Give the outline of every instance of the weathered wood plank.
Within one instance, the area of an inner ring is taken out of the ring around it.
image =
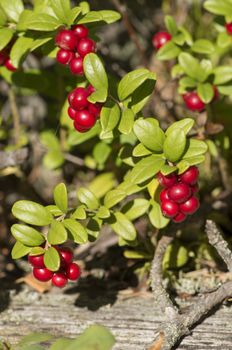
[[[96,311],[89,310],[85,307],[75,306],[76,300],[79,294],[55,294],[51,293],[42,295],[29,291],[26,287],[22,292],[12,297],[11,302],[7,309],[1,313],[0,322],[0,335],[14,342],[23,335],[33,331],[43,331],[50,332],[58,336],[67,336],[74,337],[89,325],[93,323],[100,323],[110,328],[118,341],[113,350],[143,350],[145,345],[151,342],[155,331],[164,319],[163,315],[153,306],[153,299],[150,297],[135,297],[124,300],[121,296],[113,305],[109,304],[101,307]],[[232,350],[232,310],[230,306],[223,306],[194,329],[191,335],[185,338],[181,343],[177,349],[182,350],[215,350],[219,348],[223,350]],[[93,303],[97,304],[102,302],[97,298],[94,300],[84,300],[82,296],[83,306],[89,303]]]

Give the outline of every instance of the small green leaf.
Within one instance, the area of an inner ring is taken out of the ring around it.
[[[169,126],[165,133],[167,136],[174,130],[179,129],[183,130],[186,135],[188,134],[188,133],[192,128],[194,124],[195,123],[193,119],[189,118],[185,118],[181,120],[173,123],[171,126]]]
[[[12,259],[18,259],[23,257],[30,253],[31,249],[31,247],[26,246],[20,242],[18,240],[14,245],[11,253]]]
[[[100,59],[96,54],[92,53],[89,54],[84,57],[84,69],[85,75],[87,79],[93,86],[97,91],[100,90],[101,92],[101,97],[99,97],[98,101],[101,102],[105,102],[108,94],[108,80],[107,75],[105,71],[104,66]]]
[[[11,228],[11,232],[15,239],[24,245],[31,247],[41,245],[45,240],[44,236],[39,232],[31,227],[24,225],[18,224],[14,224]]]
[[[204,2],[204,8],[208,11],[218,15],[223,15],[225,16],[232,13],[232,3],[229,1],[223,0],[217,1],[219,0],[208,0]]]
[[[56,205],[50,205],[46,206],[46,208],[52,215],[56,217],[56,216],[60,216],[64,214],[63,213]]]
[[[104,105],[101,111],[100,118],[100,120],[103,132],[106,133],[112,131],[117,125],[119,121],[120,117],[120,109],[117,103],[114,104],[110,103],[106,103],[108,104]]]
[[[71,0],[52,0],[51,2],[50,0],[50,5],[54,12],[57,17],[64,23],[68,24],[68,20],[71,12],[70,1]]]
[[[124,213],[129,220],[134,220],[140,217],[146,213],[150,205],[149,201],[145,199],[141,198],[138,198],[131,201],[124,205],[121,211]]]
[[[83,133],[80,133],[75,130],[76,131],[71,132],[68,138],[68,144],[71,146],[75,146],[81,144],[98,135],[100,131],[101,128],[99,123],[96,123],[94,127],[87,132]]]
[[[184,77],[179,80],[179,84],[182,88],[186,89],[187,88],[192,88],[196,87],[197,83],[198,82],[194,79],[187,76]]]
[[[7,45],[11,40],[14,34],[14,31],[12,29],[8,28],[1,28],[0,31],[0,50],[1,50],[7,46]]]
[[[28,29],[39,31],[53,31],[57,29],[58,27],[62,25],[62,22],[58,19],[55,17],[48,14],[43,13],[34,13],[28,20],[27,27],[28,25]]]
[[[68,200],[67,189],[64,183],[59,183],[55,188],[53,193],[54,195],[54,200],[57,207],[64,213],[66,213],[68,209]]]
[[[104,10],[100,11],[91,11],[86,14],[78,23],[81,24],[88,23],[99,22],[103,21],[109,24],[119,20],[121,17],[121,16],[118,12],[110,10]]]
[[[114,215],[116,222],[112,223],[111,226],[115,233],[119,235],[119,236],[128,241],[131,241],[135,240],[137,234],[134,226],[130,220],[126,217],[126,215],[120,212],[115,212]]]
[[[172,42],[174,41],[169,41],[159,49],[156,55],[157,59],[162,60],[169,60],[175,58],[181,53],[181,49],[176,45]]]
[[[98,211],[97,213],[97,217],[101,219],[109,218],[111,214],[110,215],[110,210],[104,206],[101,206]]]
[[[163,175],[168,175],[176,171],[177,169],[177,167],[175,166],[170,166],[166,164],[162,166],[161,170],[160,170]]]
[[[27,223],[30,224],[38,226],[45,226],[50,224],[52,220],[53,219],[51,214],[46,208],[39,204],[31,201],[25,200],[20,200],[22,201],[17,201],[13,206],[12,211],[13,215],[18,219]]]
[[[83,244],[87,242],[88,240],[88,235],[86,229],[78,222],[72,219],[65,219],[63,222],[64,226],[68,229],[72,236],[75,243],[79,244]]]
[[[219,93],[220,93],[226,96],[232,96],[232,85],[228,85],[230,86],[217,86]]]
[[[78,206],[71,216],[70,218],[73,219],[83,220],[86,219],[87,215],[86,216],[85,206],[83,205],[79,205],[81,206]]]
[[[183,52],[178,56],[179,63],[183,69],[186,74],[192,78],[197,80],[200,82],[202,82],[206,80],[207,74],[201,66],[198,60],[194,57],[188,53],[184,52]]]
[[[165,25],[168,31],[172,36],[176,34],[178,29],[178,28],[174,19],[172,16],[166,15],[164,19]]]
[[[160,206],[157,202],[153,201],[151,201],[152,205],[152,208],[150,212],[149,213],[149,217],[151,224],[155,227],[159,229],[161,229],[167,226],[170,221],[170,219],[164,217],[161,210]]]
[[[65,228],[64,227],[63,223],[55,220],[54,221],[53,220],[49,229],[47,238],[49,243],[53,245],[61,244],[67,241],[67,232]]]
[[[187,150],[186,151],[183,156],[183,159],[185,159],[199,156],[206,153],[208,148],[206,143],[203,141],[195,139],[190,139],[187,144],[188,146]]]
[[[67,347],[71,345],[73,341],[73,339],[63,338],[58,338],[51,346],[49,349],[50,350],[62,350],[67,349]]]
[[[135,157],[141,157],[152,154],[152,152],[145,147],[142,143],[139,143],[133,150],[132,156],[133,155]]]
[[[52,150],[54,151],[50,151],[44,156],[43,160],[43,164],[46,168],[51,169],[56,169],[60,167],[64,162],[65,161],[64,156],[61,152],[57,150]]]
[[[226,32],[223,32],[219,33],[219,34],[217,38],[217,45],[221,48],[225,48],[231,45],[231,36]]]
[[[156,82],[156,77],[154,73],[150,73],[150,74],[146,81],[143,82],[132,94],[130,98],[130,100],[127,107],[131,108],[134,114],[138,114],[148,102],[154,90]]]
[[[46,342],[50,340],[54,339],[54,335],[53,335],[46,333],[41,333],[37,332],[39,333],[31,333],[28,335],[23,337],[17,345],[20,346],[20,350],[22,346],[28,345],[32,345],[38,343]]]
[[[119,124],[118,129],[122,134],[128,134],[132,131],[134,122],[134,116],[135,118],[134,112],[130,109],[124,109],[122,112],[122,114],[121,119]]]
[[[184,152],[186,145],[186,137],[185,132],[181,129],[176,128],[168,134],[164,142],[163,148],[165,156],[169,161],[174,162],[179,161]]]
[[[10,58],[13,65],[17,68],[24,58],[26,54],[30,51],[31,46],[33,42],[33,39],[31,38],[25,37],[21,37],[17,39],[12,48],[10,52]]]
[[[137,137],[142,144],[147,148],[153,151],[157,152],[161,152],[163,149],[163,145],[165,138],[164,132],[162,130],[158,125],[158,123],[155,119],[151,118],[148,118],[144,119],[142,118],[137,120],[134,124],[134,132]]]
[[[9,0],[11,1],[5,0],[1,0],[0,2],[0,6],[4,12],[7,16],[10,21],[17,22],[22,11],[24,10],[24,6],[22,0]]]
[[[168,246],[165,252],[165,253],[162,265],[164,270],[167,269],[173,269],[180,268],[186,264],[189,258],[188,254],[188,250],[182,245],[178,241],[174,241],[173,243]]]
[[[160,170],[163,165],[164,165],[165,161],[164,159],[157,155],[151,155],[141,160],[136,164],[132,170],[125,178],[126,181],[131,181],[131,183],[135,184],[139,184],[144,182],[157,174]]]
[[[178,170],[179,168],[178,174],[180,174],[186,171],[190,166],[197,165],[203,162],[204,162],[205,158],[204,154],[199,156],[183,159],[177,164]]]
[[[214,45],[211,42],[211,41],[204,39],[200,39],[195,41],[191,48],[192,51],[198,53],[206,54],[210,55],[214,53],[215,49]]]
[[[199,96],[204,103],[208,103],[211,102],[214,96],[214,91],[213,86],[209,83],[199,83],[197,87],[197,92]]]
[[[42,255],[45,253],[45,249],[43,247],[39,246],[31,248],[30,253],[31,256]]]
[[[61,264],[59,252],[54,247],[50,247],[45,251],[44,258],[44,263],[46,267],[47,268],[52,271],[58,271],[60,267],[60,262]]]
[[[127,195],[125,191],[117,189],[115,189],[110,191],[106,194],[106,195],[104,199],[104,205],[108,208],[110,208],[114,206],[123,200],[126,196]]]
[[[97,209],[99,206],[99,202],[97,198],[89,189],[82,187],[78,189],[77,194],[79,201],[84,204],[90,209]]]
[[[88,187],[89,189],[97,198],[101,198],[107,193],[116,185],[116,181],[115,177],[113,173],[109,172],[110,173],[104,173],[97,176],[94,179],[89,185]]]
[[[214,79],[214,84],[217,85],[223,84],[228,82],[232,80],[232,67],[230,66],[219,66],[214,69],[215,78]]]
[[[110,146],[104,142],[98,142],[94,147],[93,151],[93,155],[94,159],[98,165],[103,166],[109,157],[112,150]]]

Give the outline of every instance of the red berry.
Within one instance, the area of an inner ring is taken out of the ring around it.
[[[66,271],[66,275],[68,279],[73,281],[77,280],[80,276],[81,275],[81,271],[79,265],[76,264],[76,263],[72,263],[67,267]]]
[[[98,103],[92,104],[93,103],[89,103],[88,106],[88,111],[96,117],[96,118],[100,116],[100,113],[102,108],[102,104]]]
[[[90,129],[82,127],[74,122],[74,127],[78,132],[83,133],[88,131]]]
[[[199,200],[195,197],[193,196],[185,202],[181,204],[180,205],[180,210],[183,214],[190,215],[195,213],[199,207]]]
[[[58,272],[56,273],[54,273],[52,279],[52,284],[57,287],[59,288],[63,288],[66,285],[68,281],[68,279],[64,273]]]
[[[232,22],[230,23],[226,23],[225,26],[228,34],[231,35],[232,35]]]
[[[96,119],[94,115],[88,112],[90,111],[87,110],[80,110],[82,111],[77,111],[76,117],[74,123],[76,125],[80,126],[82,128],[88,129],[94,126]]]
[[[5,52],[1,51],[0,52],[0,65],[3,65],[4,64],[6,60],[6,56]]]
[[[196,92],[192,91],[193,92],[185,93],[187,94],[183,95],[183,98],[188,109],[193,111],[197,111],[201,112],[205,107],[205,105],[203,101],[200,98]]]
[[[70,50],[72,51],[75,50],[77,39],[73,31],[71,30],[62,30],[56,35],[55,40],[56,45],[63,49]]]
[[[88,38],[84,38],[86,39],[81,39],[77,45],[77,51],[80,56],[84,57],[88,54],[96,51],[96,43],[92,40]]]
[[[161,202],[167,200],[169,200],[170,199],[168,195],[168,189],[163,189],[160,193],[160,198]]]
[[[68,110],[68,114],[70,118],[74,120],[76,116],[77,111],[71,107],[69,107]]]
[[[87,101],[88,96],[85,88],[81,87],[78,87],[69,94],[68,98],[70,105],[73,109],[79,110],[83,109],[87,107],[89,102]]]
[[[51,280],[52,276],[53,276],[53,272],[46,268],[34,268],[33,270],[33,274],[36,279],[43,282],[47,282],[47,281]]]
[[[83,25],[76,25],[72,27],[72,30],[78,39],[79,40],[80,40],[87,37],[88,36],[88,32],[89,32],[88,28]]]
[[[88,85],[88,87],[86,89],[88,96],[92,94],[92,93],[96,91],[94,87],[92,85]]]
[[[180,212],[173,218],[173,220],[175,223],[179,223],[183,222],[186,218],[186,215]]]
[[[182,183],[178,183],[169,188],[168,193],[169,198],[174,201],[178,203],[182,203],[186,201],[191,195],[192,194],[191,189],[187,184]]]
[[[162,31],[164,32],[159,32],[153,36],[152,41],[154,47],[158,50],[169,41],[173,38],[172,37],[168,32]]]
[[[45,268],[44,260],[44,256],[43,254],[41,255],[32,256],[34,255],[28,255],[28,261],[33,267],[41,269],[39,268]]]
[[[81,57],[74,57],[70,62],[69,67],[70,67],[70,71],[73,73],[71,74],[78,75],[82,76],[84,73],[83,62],[83,58]]]
[[[57,53],[56,58],[57,62],[64,65],[68,64],[74,57],[74,52],[67,50],[63,49],[59,49]]]
[[[12,62],[11,62],[10,58],[7,58],[4,64],[4,65],[8,70],[13,72],[17,70],[17,68],[13,66]]]
[[[61,263],[65,263],[63,264],[68,265],[73,261],[73,253],[71,249],[67,248],[58,248],[59,253],[61,256]]]
[[[199,175],[199,171],[197,167],[195,166],[191,166],[183,173],[179,176],[180,181],[181,181],[189,185],[195,185],[197,183]]]
[[[179,210],[179,205],[174,202],[170,200],[166,200],[161,203],[161,209],[163,214],[168,217],[174,217],[178,214]]]
[[[161,186],[165,187],[169,187],[173,185],[177,182],[177,177],[174,173],[164,176],[166,175],[163,175],[160,171],[157,175],[157,178],[159,182],[161,185]]]

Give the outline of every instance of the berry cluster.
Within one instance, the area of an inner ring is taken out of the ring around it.
[[[228,23],[226,23],[225,26],[226,30],[229,35],[232,35],[232,22]]]
[[[163,31],[156,33],[152,38],[152,43],[155,49],[158,50],[163,46],[169,41],[173,38],[172,37],[169,33],[165,31]]]
[[[192,166],[180,175],[172,174],[165,176],[160,172],[158,175],[158,180],[161,186],[165,188],[160,192],[161,209],[164,216],[171,218],[175,223],[179,223],[185,220],[187,215],[191,215],[195,213],[199,207],[199,201],[195,195],[198,191],[198,187],[197,183],[199,174],[198,167]]]
[[[188,92],[183,95],[183,99],[187,108],[192,111],[196,111],[200,112],[204,110],[205,108],[205,104],[201,99],[195,90],[194,91]],[[214,91],[214,95],[211,101],[209,102],[211,103],[215,101],[219,98],[219,94],[218,90],[216,86],[213,86]]]
[[[80,267],[75,263],[73,263],[73,253],[71,249],[67,248],[63,248],[55,247],[60,255],[61,263],[59,271],[54,272],[49,270],[44,263],[44,255],[38,255],[34,256],[29,254],[28,259],[29,263],[33,266],[33,274],[36,279],[42,282],[46,282],[51,280],[53,285],[57,287],[62,288],[67,284],[68,280],[75,281],[80,277],[81,273]]]
[[[17,68],[13,66],[13,65],[10,59],[8,52],[3,50],[4,51],[0,51],[0,66],[5,66],[8,70],[13,72],[17,70]]]
[[[100,115],[102,104],[100,103],[96,103],[94,104],[88,101],[88,97],[95,91],[93,86],[89,85],[87,88],[79,87],[73,90],[68,96],[69,105],[68,112],[69,117],[74,120],[74,127],[77,131],[82,132],[86,132],[94,126],[97,119]]]
[[[58,63],[65,65],[69,65],[70,70],[72,74],[82,76],[84,72],[83,69],[83,60],[86,55],[92,52],[96,52],[96,44],[93,40],[88,37],[88,28],[83,25],[74,25],[71,30],[65,29],[61,30],[56,36],[55,40],[56,44],[60,49],[58,50],[56,58]]]

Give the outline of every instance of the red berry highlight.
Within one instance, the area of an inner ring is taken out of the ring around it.
[[[193,196],[185,202],[181,204],[180,205],[180,210],[183,214],[190,215],[194,214],[197,210],[199,207],[199,200],[194,196]]]
[[[72,30],[76,36],[78,40],[80,40],[87,37],[88,36],[88,32],[89,32],[88,28],[83,25],[76,25],[72,27]]]
[[[161,207],[162,213],[166,216],[170,218],[174,217],[178,214],[179,210],[179,205],[174,202],[170,200],[166,200],[161,203]]]
[[[53,276],[53,272],[49,270],[46,268],[34,268],[33,270],[33,274],[36,279],[42,282],[46,282],[50,280],[51,280],[52,276]]]
[[[52,284],[57,287],[59,288],[63,288],[66,285],[68,281],[68,279],[64,273],[58,272],[56,273],[54,273],[52,279]]]
[[[67,50],[71,50],[71,51],[75,50],[77,39],[73,31],[72,30],[68,30],[64,29],[66,30],[62,30],[56,35],[55,40],[56,45],[63,49]]]
[[[69,64],[69,63],[74,57],[74,53],[71,51],[63,49],[59,49],[57,53],[56,58],[57,62],[63,65],[65,65]]]
[[[160,32],[159,32],[153,36],[152,41],[154,48],[158,50],[163,46],[169,41],[173,38],[172,37],[168,32],[164,31]]]
[[[186,184],[182,183],[178,183],[169,188],[168,193],[169,198],[175,202],[179,203],[183,203],[184,202],[190,197],[192,193],[190,187]]]
[[[169,196],[168,195],[168,189],[163,189],[160,193],[160,199],[161,201],[170,200]]]
[[[4,64],[4,65],[8,70],[13,72],[17,70],[17,68],[13,66],[12,62],[11,62],[10,58],[7,58]]]
[[[166,175],[163,175],[160,171],[157,176],[157,178],[161,186],[162,185],[164,187],[169,187],[173,185],[177,182],[177,176],[174,174],[173,173],[165,176]]]
[[[183,95],[183,98],[185,102],[186,106],[189,110],[201,112],[205,107],[205,105],[203,101],[200,98],[196,92],[192,91],[192,92],[187,93]]]
[[[77,111],[71,107],[69,107],[68,110],[68,114],[70,118],[74,120],[76,116]]]
[[[81,275],[81,271],[79,265],[76,264],[76,263],[72,263],[67,267],[66,271],[66,275],[68,279],[73,281],[77,280],[80,276]]]
[[[179,176],[180,180],[181,181],[189,185],[195,185],[197,183],[199,175],[199,171],[197,167],[195,166],[191,166],[183,173]]]
[[[32,255],[28,255],[28,261],[33,267],[38,268],[45,268],[44,259],[44,255],[38,255],[34,256]]]
[[[82,76],[84,73],[83,62],[83,58],[81,57],[74,57],[70,62],[69,66],[70,68],[70,72],[71,70],[72,74]]]
[[[86,39],[81,39],[77,45],[77,50],[78,54],[82,57],[84,57],[88,54],[96,51],[96,43],[92,40],[88,38],[84,38]]]

